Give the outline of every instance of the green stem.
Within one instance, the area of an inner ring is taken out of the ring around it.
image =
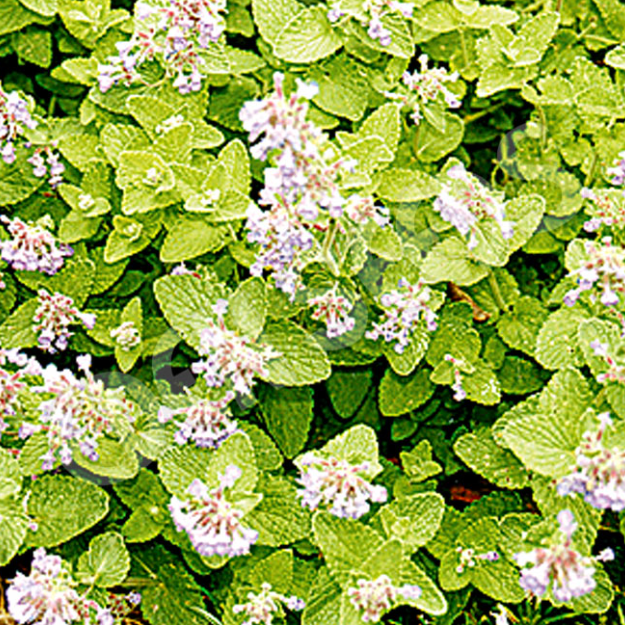
[[[500,311],[508,312],[508,307],[503,297],[496,278],[492,269],[489,269],[488,277],[489,285],[491,289],[495,302],[500,310]]]
[[[322,260],[328,264],[333,274],[338,277],[339,273],[338,267],[334,258],[332,255],[331,251],[338,229],[338,222],[333,221],[327,233],[322,245],[321,256]]]
[[[49,105],[48,110],[48,117],[53,117],[55,108],[56,106],[57,99],[56,95],[52,95]]]
[[[588,173],[584,181],[584,186],[587,187],[591,184],[595,176],[596,172],[597,164],[598,160],[596,152],[593,152],[591,163]]]

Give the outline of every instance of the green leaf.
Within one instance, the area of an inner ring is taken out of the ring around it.
[[[160,258],[162,262],[171,263],[179,263],[210,252],[216,252],[226,245],[229,239],[229,233],[227,228],[210,223],[206,218],[182,215],[172,224],[160,250]]]
[[[300,3],[295,0],[253,0],[252,5],[254,20],[262,37],[269,43],[273,43],[281,32],[290,21],[302,11],[303,7]]]
[[[410,451],[404,451],[400,452],[400,456],[402,467],[412,483],[418,483],[430,478],[438,474],[443,470],[441,466],[432,459],[432,447],[430,443],[427,439],[423,439]]]
[[[329,623],[340,623],[340,616],[342,589],[329,572],[327,567],[322,566],[318,571],[312,588],[306,601],[306,605],[302,617],[302,625],[326,625]]]
[[[46,17],[51,17],[55,15],[58,10],[58,0],[20,0],[21,4],[28,9]]]
[[[340,519],[325,512],[317,512],[313,518],[313,529],[315,541],[323,553],[326,564],[338,581],[346,580],[353,570],[358,570],[361,565],[382,545],[383,541],[379,534],[370,527],[350,519]]]
[[[104,588],[121,585],[125,579],[130,569],[130,557],[123,540],[122,536],[114,532],[109,532],[99,535],[92,539],[89,545],[89,550],[80,556],[77,565],[75,577],[82,584]]]
[[[565,308],[558,310],[550,315],[541,327],[536,340],[535,359],[544,367],[551,370],[560,369],[571,366],[581,366],[583,362],[583,356],[578,343],[578,330],[580,325],[589,315],[581,308]]]
[[[27,507],[28,514],[37,525],[37,530],[29,531],[26,537],[26,545],[33,547],[53,547],[65,542],[91,528],[107,514],[109,498],[105,491],[91,482],[65,475],[45,475],[34,482]]]
[[[0,566],[4,566],[10,563],[17,554],[24,541],[30,520],[25,513],[22,502],[7,498],[0,499]]]
[[[539,408],[537,412],[505,422],[501,434],[505,443],[523,463],[528,469],[549,477],[560,477],[570,472],[571,467],[576,465],[575,450],[579,444],[581,435],[579,417],[563,410],[551,412]],[[579,381],[580,375],[571,373],[563,388],[575,393],[581,392],[579,386],[572,386],[575,380]],[[561,397],[562,389],[557,393]]]
[[[345,371],[334,368],[330,377],[325,384],[333,407],[337,414],[343,419],[348,419],[354,415],[365,399],[371,386],[371,371],[367,370]]]
[[[378,457],[378,441],[375,431],[369,426],[364,424],[360,424],[351,427],[332,439],[322,448],[321,452],[329,456],[340,460],[344,460],[353,465],[366,463],[369,468],[365,471],[370,478],[372,478],[383,470],[379,462]]]
[[[133,564],[130,576],[142,578],[146,576],[153,582],[142,590],[141,612],[151,625],[214,625],[216,619],[208,613],[203,599],[204,592],[180,560],[179,555],[175,556],[158,545],[133,553]]]
[[[451,281],[460,286],[467,286],[477,283],[488,275],[488,267],[473,260],[465,242],[458,238],[452,236],[439,243],[431,249],[423,262],[421,272],[423,280],[427,283],[434,283]]]
[[[286,458],[291,459],[297,455],[305,446],[313,417],[313,403],[312,388],[277,388],[270,385],[262,389],[260,400],[261,411],[268,431]]]
[[[220,286],[208,281],[190,275],[170,276],[162,277],[155,281],[154,286],[155,297],[166,319],[170,325],[188,344],[197,349],[200,344],[200,334],[207,326],[207,320],[214,317],[212,307],[223,294]]]
[[[90,471],[96,475],[117,479],[129,479],[135,476],[139,469],[139,460],[133,448],[129,445],[127,441],[121,442],[104,437],[99,440],[97,451],[99,455],[98,461],[93,461],[84,456],[77,448],[74,454],[74,460],[76,464]]]
[[[220,482],[220,477],[228,466],[235,465],[241,470],[242,475],[228,492],[235,493],[249,493],[253,491],[258,479],[258,475],[252,443],[247,435],[242,432],[237,432],[231,436],[216,450],[186,446],[181,446],[170,447],[159,459],[159,475],[166,489],[173,495],[183,500],[188,497],[188,488],[195,479],[200,479],[210,488],[218,486]]]
[[[296,542],[310,536],[311,526],[311,520],[309,512],[303,508],[295,486],[291,481],[283,477],[273,477],[265,474],[259,481],[257,489],[262,495],[262,500],[249,514],[246,518],[246,523],[259,532],[258,544],[274,547],[278,547]]]
[[[392,168],[388,168],[376,178],[378,185],[376,192],[379,197],[383,199],[395,202],[413,202],[427,199],[438,194],[441,189],[440,184],[435,178],[424,172],[419,170]]]
[[[384,506],[379,511],[378,516],[386,534],[390,538],[396,538],[404,543],[409,552],[413,552],[431,540],[437,532],[442,520],[445,507],[444,499],[437,493],[423,493],[399,498]]]
[[[306,386],[328,378],[331,372],[330,363],[324,351],[314,338],[294,323],[290,321],[269,322],[258,340],[260,344],[268,345],[282,355],[268,361],[266,368],[268,372],[265,381],[275,384],[287,386]]]
[[[30,197],[43,183],[43,179],[35,177],[32,173],[32,167],[29,163],[25,162],[25,158],[19,155],[17,159],[11,166],[3,162],[5,161],[0,162],[0,205],[12,205],[22,201]],[[0,7],[0,36],[6,24],[2,14],[2,9],[8,5],[4,1]]]
[[[305,9],[293,17],[284,27],[271,42],[276,56],[285,61],[299,63],[310,63],[329,56],[338,50],[342,45],[342,41],[334,31],[323,9],[315,6]]]
[[[427,369],[420,369],[410,376],[400,376],[390,370],[386,371],[379,387],[379,405],[381,413],[386,416],[394,417],[403,415],[418,408],[429,400],[433,394],[435,389],[429,378],[431,372]]]
[[[513,306],[510,311],[501,316],[497,324],[498,333],[508,346],[533,356],[538,333],[548,316],[548,312],[540,301],[530,296],[522,296]]]
[[[476,432],[464,434],[455,441],[453,448],[457,455],[474,471],[489,481],[502,488],[518,489],[526,487],[528,483],[528,474],[524,467],[511,452],[497,445],[488,428],[482,428]]]
[[[0,327],[0,342],[5,349],[35,347],[38,343],[37,335],[34,330],[33,318],[39,305],[37,298],[31,298],[19,306],[4,322]]]
[[[229,298],[228,315],[228,322],[232,324],[232,327],[242,335],[257,339],[264,326],[267,313],[267,300],[265,284],[262,279],[253,277],[241,283]]]

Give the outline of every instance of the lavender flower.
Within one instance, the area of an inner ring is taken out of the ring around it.
[[[463,164],[459,163],[448,169],[446,174],[448,179],[439,195],[434,201],[433,208],[440,214],[441,218],[451,224],[464,236],[469,236],[468,247],[473,250],[477,245],[476,228],[480,221],[488,219],[493,220],[499,225],[503,239],[510,239],[513,235],[512,222],[506,221],[505,216],[505,205],[502,193],[491,191],[486,187],[474,176],[467,172]]]
[[[616,358],[609,353],[609,346],[597,340],[590,342],[590,346],[596,356],[603,358],[606,366],[606,370],[596,376],[597,381],[602,384],[610,383],[625,384],[625,366],[617,362]]]
[[[397,0],[364,0],[359,8],[349,4],[344,5],[342,0],[332,0],[329,5],[330,9],[327,13],[328,20],[335,23],[345,16],[354,18],[367,28],[367,33],[371,39],[378,41],[381,46],[388,47],[392,40],[390,31],[383,26],[382,19],[386,16],[397,14],[407,18],[411,17],[415,6],[409,2],[401,2]]]
[[[68,339],[74,334],[69,330],[69,326],[80,322],[86,327],[90,329],[94,327],[96,319],[94,314],[80,312],[75,306],[71,298],[58,292],[51,296],[45,289],[40,289],[38,293],[39,305],[33,318],[34,330],[38,335],[39,349],[52,353],[65,350],[68,344]]]
[[[39,362],[33,357],[29,357],[15,349],[8,350],[0,348],[0,434],[6,427],[1,415],[15,416],[21,408],[20,395],[28,386],[26,379],[32,376],[39,376],[42,372],[42,368]]]
[[[83,625],[113,625],[113,618],[111,612],[94,601],[78,594],[75,582],[67,565],[60,557],[47,554],[45,548],[39,548],[34,552],[31,571],[28,577],[19,571],[11,582],[6,592],[9,614],[19,624],[33,623],[37,625],[69,625],[73,623]]]
[[[260,252],[250,269],[250,273],[254,276],[262,276],[264,270],[268,269],[272,270],[272,278],[277,288],[289,295],[292,301],[301,285],[300,271],[307,262],[304,253],[312,249],[315,244],[315,239],[302,222],[285,208],[277,207],[269,211],[261,211],[255,205],[251,205],[247,212],[248,218],[245,226],[248,231],[247,237],[249,241],[260,245]]]
[[[325,134],[306,118],[310,100],[317,94],[317,85],[298,82],[298,89],[287,98],[283,88],[284,76],[278,72],[274,76],[274,92],[264,99],[247,102],[240,111],[240,118],[252,141],[251,153],[254,158],[270,161],[270,166],[264,169],[264,187],[260,194],[259,205],[269,208],[264,212],[253,205],[249,208],[246,226],[249,241],[260,245],[260,252],[251,269],[252,275],[261,275],[265,269],[270,269],[276,286],[294,299],[296,291],[301,287],[301,269],[315,257],[305,254],[317,247],[313,232],[328,231],[330,221],[344,216],[357,224],[364,224],[370,219],[381,225],[388,223],[387,211],[374,205],[373,200],[355,195],[345,198],[341,193],[341,176],[354,170],[355,163],[350,159],[342,158]]]
[[[412,111],[411,117],[417,126],[423,118],[425,109],[432,104],[443,103],[448,107],[454,109],[461,106],[461,102],[456,95],[446,87],[446,83],[456,82],[460,75],[456,72],[450,73],[444,68],[428,68],[429,57],[425,54],[419,55],[420,70],[413,73],[405,71],[402,76],[402,83],[395,92],[385,92],[387,97],[400,101],[402,105]]]
[[[396,341],[394,348],[397,353],[402,353],[409,342],[411,334],[424,323],[428,331],[433,332],[437,327],[436,316],[431,307],[432,291],[420,281],[412,286],[407,280],[402,278],[398,283],[398,290],[394,290],[381,296],[380,303],[384,310],[385,318],[382,323],[373,323],[373,329],[366,333],[366,338],[374,341],[381,337],[387,342]]]
[[[41,219],[35,224],[29,224],[16,217],[11,219],[3,214],[0,219],[6,225],[11,238],[0,242],[0,254],[3,260],[16,270],[37,271],[49,275],[53,275],[63,266],[65,257],[71,256],[74,252],[70,246],[63,244],[58,245],[54,237],[47,228],[52,222],[48,219]]]
[[[21,98],[16,91],[6,92],[0,86],[0,155],[6,164],[10,164],[14,162],[16,158],[15,149],[16,142],[25,135],[26,129],[34,129],[38,125],[31,115],[27,101]]]
[[[126,399],[123,388],[113,389],[106,389],[102,380],[96,380],[91,371],[91,356],[77,357],[79,367],[84,374],[84,378],[77,378],[70,370],[59,370],[52,364],[42,371],[43,385],[31,387],[31,391],[49,397],[40,403],[38,408],[41,413],[38,423],[34,424],[25,422],[20,429],[20,438],[26,438],[37,432],[45,432],[49,449],[42,459],[42,470],[51,470],[58,459],[64,464],[70,464],[74,456],[73,445],[77,445],[83,455],[93,461],[97,461],[99,457],[97,450],[99,439],[107,434],[113,434],[117,431],[124,433],[129,433],[129,426],[135,419],[137,414],[135,405]]]
[[[172,410],[163,406],[159,411],[159,422],[166,423],[177,417],[182,417],[181,421],[176,419],[175,423],[179,428],[175,435],[175,441],[181,445],[191,440],[199,447],[217,448],[234,433],[238,430],[236,422],[231,419],[232,415],[227,406],[234,397],[234,393],[228,392],[220,401],[213,401],[206,399],[200,399],[190,406]]]
[[[231,464],[220,478],[220,485],[210,490],[200,479],[195,479],[188,488],[189,498],[185,502],[173,496],[169,508],[178,531],[185,531],[194,547],[200,555],[207,557],[214,556],[224,556],[233,557],[249,553],[251,545],[257,540],[259,534],[255,530],[244,527],[241,522],[244,513],[236,508],[225,496],[225,490],[231,488],[241,475],[241,470]]]
[[[563,510],[557,516],[560,527],[560,540],[547,547],[536,548],[529,552],[522,552],[515,554],[514,559],[520,567],[532,566],[528,568],[522,568],[520,582],[523,589],[536,596],[543,596],[550,586],[555,600],[559,602],[567,602],[576,597],[580,597],[593,591],[596,585],[594,577],[595,567],[591,565],[597,558],[583,556],[571,547],[572,536],[578,526],[570,510]]]
[[[118,346],[124,351],[130,351],[141,343],[141,336],[139,331],[133,321],[126,321],[119,326],[111,330],[110,333],[111,338],[115,339]]]
[[[200,91],[203,79],[211,72],[204,57],[204,50],[219,41],[225,29],[225,20],[223,15],[227,10],[226,0],[160,0],[153,4],[137,3],[135,11],[135,30],[130,40],[116,44],[118,55],[109,58],[107,63],[99,66],[99,87],[102,92],[108,91],[112,86],[120,83],[128,85],[143,80],[139,70],[146,61],[156,60],[160,61],[168,77],[173,78],[173,85],[183,94]]]
[[[454,381],[451,387],[454,392],[453,398],[457,401],[462,401],[466,399],[467,395],[462,382],[462,374],[459,367],[464,365],[464,362],[455,358],[450,354],[445,354],[444,360],[451,363],[453,366]]]
[[[390,578],[386,575],[381,575],[374,580],[362,578],[357,580],[357,587],[351,587],[347,590],[347,594],[353,606],[362,613],[362,622],[378,623],[384,613],[400,604],[405,600],[417,600],[421,594],[421,588],[415,585],[404,585],[400,587],[394,586]]]
[[[588,232],[594,232],[602,226],[621,228],[625,227],[625,198],[621,190],[609,189],[598,189],[592,190],[584,187],[581,192],[582,197],[586,200],[586,210],[591,218],[584,223],[584,230]]]
[[[387,490],[382,486],[373,485],[365,479],[371,467],[367,462],[357,465],[353,465],[344,460],[338,460],[334,457],[322,458],[311,452],[304,455],[299,461],[301,472],[300,476],[296,481],[304,487],[297,492],[302,499],[302,505],[311,509],[316,509],[319,505],[330,506],[330,513],[341,518],[359,518],[368,512],[370,508],[369,502],[384,503],[387,499]]]
[[[296,596],[287,597],[272,590],[272,585],[266,582],[261,585],[261,592],[257,593],[249,592],[247,596],[248,602],[241,604],[236,604],[233,608],[234,614],[244,614],[246,619],[240,625],[273,625],[275,618],[282,619],[285,615],[283,606],[287,606],[289,610],[297,611],[302,610],[305,606],[304,602]]]
[[[349,312],[353,309],[353,304],[348,299],[337,292],[338,285],[335,285],[333,288],[318,296],[308,299],[308,305],[314,308],[311,317],[316,320],[322,320],[326,325],[326,334],[328,338],[333,338],[338,337],[352,330],[355,324],[355,319],[349,316]]]
[[[203,375],[208,387],[222,387],[228,382],[236,392],[246,395],[251,393],[254,382],[254,376],[266,377],[268,373],[266,369],[266,362],[281,355],[268,346],[257,344],[250,339],[240,336],[226,327],[224,317],[228,304],[227,300],[219,300],[213,309],[218,321],[209,320],[207,328],[201,332],[199,354],[208,358],[198,361],[192,365],[192,372]]]
[[[55,153],[51,146],[37,147],[32,156],[27,159],[29,163],[33,166],[33,174],[37,177],[41,178],[49,175],[48,183],[54,190],[62,181],[62,175],[65,170],[65,166],[61,163],[59,154]]]
[[[617,245],[612,245],[612,237],[603,237],[600,243],[588,240],[583,241],[586,254],[586,258],[579,267],[569,273],[569,277],[575,278],[577,282],[577,287],[567,292],[564,297],[564,303],[568,306],[573,306],[584,291],[594,291],[591,295],[593,302],[597,291],[601,291],[600,301],[604,306],[611,307],[620,303],[619,294],[625,293],[625,250]]]
[[[619,153],[619,158],[615,160],[612,167],[607,169],[607,174],[612,176],[611,184],[618,186],[621,186],[625,184],[625,151]]]
[[[573,472],[562,478],[559,482],[557,488],[559,494],[563,496],[579,493],[583,494],[585,501],[594,507],[600,509],[609,509],[619,512],[625,509],[625,451],[618,449],[605,449],[603,441],[605,432],[611,421],[608,413],[599,414],[600,424],[596,431],[585,431],[581,443],[576,451],[576,465]]]
[[[493,551],[477,554],[475,553],[474,549],[458,547],[457,550],[460,562],[456,570],[458,574],[462,574],[466,568],[474,568],[477,560],[484,560],[492,562],[498,561],[500,557],[498,552]]]

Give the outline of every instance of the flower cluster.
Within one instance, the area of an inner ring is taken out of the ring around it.
[[[4,421],[3,416],[14,416],[20,408],[19,394],[26,389],[28,385],[25,381],[26,377],[40,375],[42,371],[41,366],[37,360],[21,353],[16,349],[8,350],[0,348],[0,436],[9,425]]]
[[[609,345],[602,343],[598,340],[595,340],[590,343],[590,346],[596,356],[603,358],[607,368],[607,370],[597,375],[597,381],[602,384],[612,382],[620,384],[625,384],[625,366],[618,363],[614,357],[609,352]]]
[[[621,186],[625,184],[625,151],[619,153],[619,158],[615,160],[612,167],[607,169],[607,174],[612,176],[611,184],[618,186]]]
[[[347,298],[341,295],[337,291],[337,284],[333,288],[318,296],[308,299],[308,305],[314,309],[311,315],[314,320],[322,320],[325,324],[327,329],[326,334],[328,338],[333,338],[338,337],[352,330],[355,324],[355,318],[348,316],[353,308],[353,303]]]
[[[562,478],[559,482],[557,488],[559,494],[563,496],[579,493],[583,494],[585,501],[594,507],[600,509],[609,509],[619,512],[625,509],[625,451],[618,449],[606,449],[603,443],[604,433],[611,421],[608,413],[599,414],[600,426],[595,432],[584,432],[582,441],[576,451],[576,466],[572,473]]]
[[[172,410],[166,407],[161,407],[158,418],[160,423],[166,423],[177,417],[182,418],[174,421],[178,428],[174,440],[179,444],[184,444],[191,440],[199,447],[217,448],[228,438],[237,431],[237,423],[231,419],[232,415],[227,406],[234,397],[234,393],[228,392],[220,401],[213,401],[206,399],[201,399],[189,406]]]
[[[200,479],[195,479],[188,488],[189,498],[185,502],[173,496],[169,508],[178,531],[185,531],[194,547],[200,555],[208,557],[213,556],[226,556],[233,557],[249,553],[251,546],[258,538],[258,531],[242,526],[241,519],[244,514],[225,498],[225,490],[232,487],[241,474],[239,467],[231,465],[220,478],[220,485],[210,490]]]
[[[591,218],[584,223],[584,230],[588,232],[594,232],[602,226],[621,228],[625,226],[625,198],[621,190],[609,189],[598,189],[592,190],[584,187],[581,193],[582,197],[587,200],[587,211]]]
[[[347,594],[353,606],[362,613],[362,622],[378,623],[384,613],[399,604],[403,600],[417,600],[423,592],[419,586],[406,584],[399,587],[394,586],[390,578],[386,575],[382,575],[374,580],[360,579],[356,581],[357,586],[348,589]]]
[[[312,452],[308,452],[300,459],[301,475],[296,481],[304,487],[298,490],[298,494],[302,499],[302,505],[311,509],[316,509],[320,504],[327,505],[331,504],[330,513],[341,518],[351,518],[356,519],[366,514],[370,508],[369,502],[384,503],[387,499],[387,491],[383,486],[373,485],[365,479],[370,469],[370,465],[366,462],[358,465],[353,465],[344,460],[338,460],[334,457],[326,458],[319,457]]]
[[[419,124],[423,117],[428,105],[443,102],[450,108],[457,108],[461,106],[461,102],[456,95],[446,87],[446,83],[456,82],[460,75],[456,72],[449,73],[446,68],[428,68],[429,57],[423,53],[419,58],[420,70],[412,73],[405,71],[402,76],[402,83],[395,92],[386,92],[387,97],[400,101],[404,107],[412,111],[411,116],[415,124]]]
[[[28,576],[18,572],[6,591],[9,615],[19,624],[33,623],[41,625],[69,625],[73,623],[83,625],[113,625],[115,620],[110,610],[101,606],[95,601],[78,594],[76,584],[66,563],[58,556],[48,555],[43,547],[34,551],[31,571]]]
[[[564,303],[568,306],[573,306],[579,298],[582,292],[598,289],[602,292],[600,302],[605,306],[616,306],[620,301],[619,294],[625,293],[625,250],[617,245],[612,245],[612,237],[603,237],[600,242],[585,240],[584,245],[587,258],[580,267],[569,273],[569,277],[575,278],[577,282],[577,287],[567,292],[564,297]]]
[[[24,136],[26,129],[34,129],[38,125],[36,121],[31,115],[27,101],[21,98],[16,91],[6,92],[0,86],[0,155],[5,163],[10,164],[14,162],[16,158],[15,147],[16,142],[19,138]]]
[[[248,210],[246,226],[248,233],[247,237],[250,242],[259,244],[261,250],[250,268],[251,276],[262,276],[264,270],[270,269],[276,288],[286,293],[293,299],[297,290],[300,286],[300,272],[305,264],[304,253],[312,249],[315,244],[315,239],[299,218],[291,213],[287,208],[277,206],[268,211],[262,211],[252,204]]]
[[[91,371],[91,356],[77,357],[78,366],[85,376],[78,379],[70,370],[59,370],[52,364],[42,371],[43,385],[30,387],[32,391],[50,397],[39,404],[40,416],[38,424],[23,423],[20,429],[20,438],[26,438],[37,432],[45,432],[49,448],[47,453],[42,457],[42,470],[51,470],[58,458],[63,464],[71,464],[73,457],[73,446],[77,445],[83,455],[93,461],[97,461],[99,457],[97,450],[99,439],[106,434],[112,434],[118,429],[124,431],[136,418],[136,406],[126,398],[122,388],[115,389],[105,388],[103,381],[95,379]]]
[[[218,388],[229,382],[234,390],[244,395],[250,394],[254,383],[254,375],[265,377],[268,373],[266,369],[266,362],[281,355],[270,347],[256,344],[250,339],[240,336],[226,327],[224,316],[227,310],[228,302],[222,299],[217,302],[213,308],[217,321],[209,320],[207,328],[201,332],[199,353],[207,358],[193,364],[191,369],[194,373],[203,375],[208,386]]]
[[[141,336],[139,331],[133,321],[127,321],[110,331],[110,335],[121,349],[128,352],[141,343]]]
[[[65,170],[65,166],[60,161],[60,155],[54,152],[51,146],[45,146],[41,147],[37,147],[32,155],[27,160],[33,167],[33,175],[39,178],[45,177],[49,175],[48,183],[52,188],[56,188],[62,181],[62,175]]]
[[[410,337],[414,330],[424,322],[428,331],[433,332],[437,327],[437,317],[430,305],[432,294],[431,289],[420,281],[413,285],[405,279],[401,278],[398,283],[398,289],[384,294],[380,298],[380,303],[384,310],[385,318],[383,322],[373,324],[373,329],[366,333],[366,338],[374,341],[381,337],[387,342],[396,341],[394,348],[397,353],[402,353],[409,343]]]
[[[298,87],[288,98],[284,90],[284,76],[277,72],[274,76],[274,93],[263,99],[247,102],[240,111],[240,119],[252,142],[256,142],[250,150],[253,157],[263,161],[270,160],[271,166],[264,169],[264,187],[260,194],[259,205],[269,207],[265,213],[254,206],[250,207],[246,226],[249,241],[260,245],[260,252],[251,270],[254,275],[260,275],[266,269],[271,269],[277,287],[293,298],[300,285],[300,271],[306,263],[304,254],[314,248],[316,240],[310,230],[327,231],[329,219],[345,216],[359,224],[365,223],[370,219],[383,226],[388,220],[385,210],[375,206],[372,200],[355,195],[346,198],[341,194],[340,182],[343,175],[354,170],[353,160],[342,158],[324,133],[311,122],[306,120],[310,100],[317,94],[317,85],[298,82]]]
[[[69,329],[70,325],[80,322],[86,327],[90,329],[94,327],[96,320],[96,315],[89,313],[81,313],[75,306],[72,298],[57,292],[52,295],[43,289],[39,289],[38,298],[39,305],[33,318],[34,330],[38,335],[39,347],[44,351],[52,353],[65,350],[68,345],[68,340],[73,334]]]
[[[382,46],[386,47],[390,45],[392,40],[390,30],[384,26],[382,20],[386,15],[399,14],[407,18],[412,17],[415,5],[409,2],[401,2],[397,0],[364,0],[358,10],[348,9],[342,0],[332,0],[327,16],[330,21],[335,23],[345,17],[354,17],[367,29],[367,33],[370,38],[378,42]]]
[[[101,92],[106,92],[114,85],[120,83],[128,85],[141,80],[139,69],[144,62],[156,60],[162,64],[167,75],[174,78],[173,85],[183,94],[201,90],[203,78],[209,73],[204,55],[209,46],[219,40],[225,29],[224,14],[228,8],[225,0],[157,0],[153,3],[140,2],[136,5],[135,30],[130,40],[116,44],[118,55],[108,59],[108,63],[99,66],[99,84]]]
[[[284,617],[284,613],[283,604],[291,611],[301,611],[305,606],[304,602],[299,598],[295,596],[287,597],[272,590],[271,584],[264,582],[261,587],[261,592],[257,593],[249,592],[247,596],[248,602],[241,604],[236,604],[233,608],[234,614],[244,614],[246,619],[241,625],[273,625],[273,618],[280,618]]]
[[[451,363],[453,367],[454,382],[451,387],[454,392],[453,397],[455,401],[462,401],[466,399],[467,395],[462,382],[462,375],[460,367],[463,363],[458,359],[457,359],[450,354],[445,354],[444,360]]]
[[[614,555],[610,549],[606,549],[596,557],[583,556],[571,547],[573,534],[577,527],[573,514],[568,510],[562,510],[557,517],[560,528],[561,540],[547,548],[542,547],[536,548],[529,552],[521,552],[514,555],[514,559],[520,567],[532,566],[528,568],[522,568],[520,582],[523,589],[536,596],[543,596],[550,585],[556,601],[565,602],[592,592],[596,585],[594,577],[595,568],[592,564],[597,560],[604,561],[612,559]]]
[[[70,246],[63,244],[57,245],[55,238],[48,228],[54,224],[50,219],[43,218],[33,225],[23,221],[18,217],[11,219],[3,214],[0,219],[6,226],[11,238],[0,242],[0,257],[15,270],[35,271],[52,275],[61,269],[67,257],[73,255],[73,250]]]
[[[464,236],[469,235],[468,247],[473,250],[477,245],[476,228],[480,221],[488,219],[494,220],[498,225],[504,239],[510,239],[513,235],[512,222],[506,221],[505,212],[505,205],[502,193],[490,190],[473,175],[466,170],[463,164],[459,163],[449,168],[446,174],[448,181],[444,184],[440,193],[434,202],[433,207],[440,215],[443,220],[451,224]]]
[[[484,552],[486,553],[476,554],[474,550],[470,548],[466,548],[458,547],[457,550],[460,562],[456,569],[457,573],[462,574],[466,568],[473,568],[476,564],[476,560],[484,560],[492,562],[498,561],[500,557],[498,552],[494,551]]]

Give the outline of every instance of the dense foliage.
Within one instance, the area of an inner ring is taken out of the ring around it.
[[[0,0],[0,622],[51,625],[250,625],[465,624],[624,623],[622,594],[625,517],[625,37],[625,6],[616,0],[327,0]]]

